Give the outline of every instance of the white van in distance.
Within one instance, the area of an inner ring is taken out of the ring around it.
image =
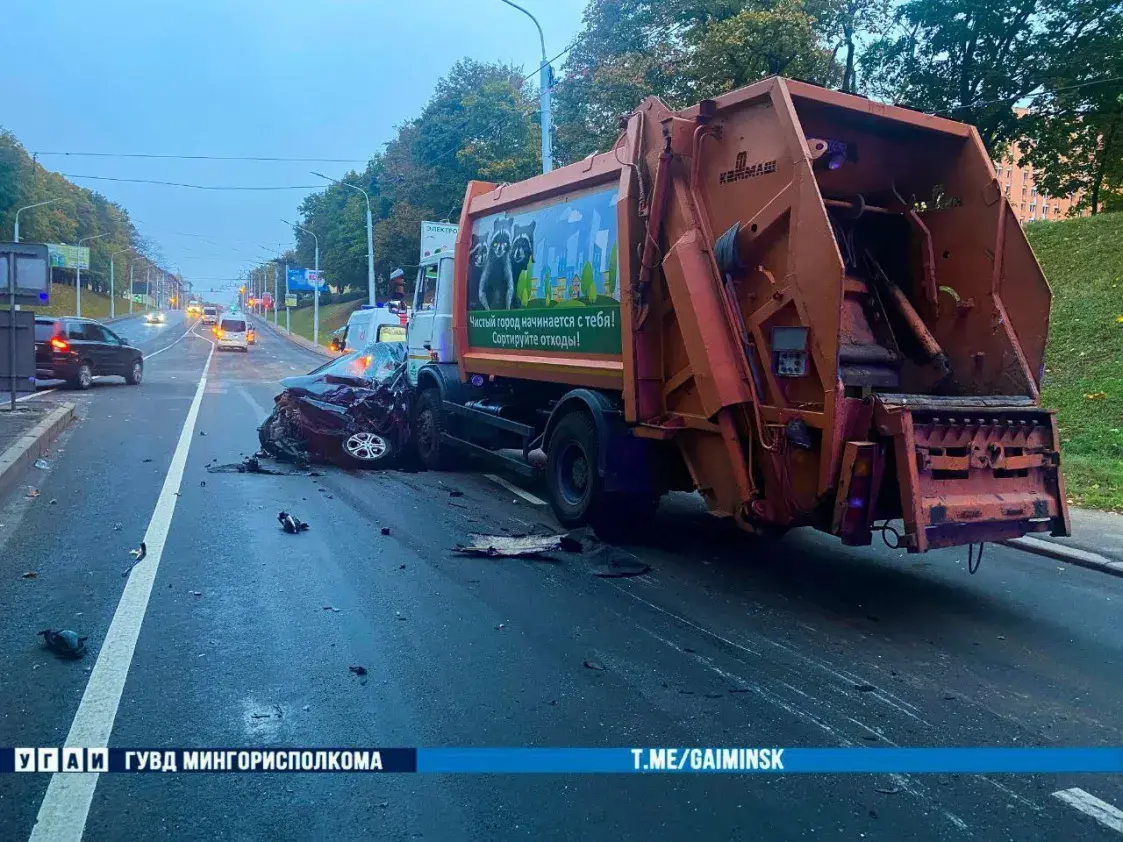
[[[223,350],[229,348],[236,348],[248,353],[247,324],[243,315],[223,315],[214,329],[214,333],[218,341],[218,350]]]

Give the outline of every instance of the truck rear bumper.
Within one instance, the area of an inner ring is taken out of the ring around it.
[[[912,552],[923,552],[927,549],[1009,539],[1035,532],[1048,532],[1055,536],[1069,535],[1069,521],[1060,466],[1059,444],[1054,414],[1025,400],[1005,397],[963,398],[936,398],[925,396],[881,396],[875,409],[875,423],[880,434],[892,437],[895,474],[906,531],[903,544]]]

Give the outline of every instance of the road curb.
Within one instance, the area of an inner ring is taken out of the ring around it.
[[[74,419],[75,405],[71,403],[63,403],[53,410],[27,433],[6,449],[0,456],[0,496],[5,495],[18,484],[26,467],[42,456],[57,437]]]
[[[260,323],[276,334],[298,346],[306,350],[331,360],[335,355],[308,340],[274,324],[268,320],[255,315],[254,320]]]
[[[1123,562],[1117,562],[1099,554],[1062,545],[1052,542],[1027,536],[1003,541],[1004,545],[1034,554],[1119,577],[1123,577]]]

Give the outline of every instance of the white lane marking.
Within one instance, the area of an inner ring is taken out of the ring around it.
[[[546,501],[522,489],[499,476],[490,474],[484,474],[486,478],[498,484],[527,501],[534,505],[543,506],[547,505]]]
[[[272,413],[272,408],[267,408],[256,400],[242,384],[238,384],[237,388],[240,393],[257,413],[259,417],[262,421]]]
[[[174,513],[214,351],[213,341],[144,539],[147,549],[146,559],[133,567],[101,647],[66,741],[65,746],[103,747],[108,745],[114,722]],[[30,837],[31,842],[80,842],[100,773],[55,773],[51,778]]]
[[[58,390],[56,386],[52,388],[40,391],[34,392],[16,399],[16,402],[20,402],[49,394]]]
[[[1054,797],[1091,817],[1104,826],[1123,834],[1123,811],[1079,788],[1071,788],[1052,793]]]

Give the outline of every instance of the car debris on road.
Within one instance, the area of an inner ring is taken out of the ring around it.
[[[581,552],[582,547],[581,543],[565,534],[541,536],[507,536],[472,534],[468,536],[472,543],[468,545],[459,545],[452,551],[464,555],[475,555],[491,557],[535,557],[554,551]]]
[[[285,532],[289,534],[297,534],[309,529],[309,524],[282,510],[278,515],[278,520],[281,524]]]
[[[37,634],[43,637],[47,647],[59,657],[70,659],[79,659],[85,654],[86,650],[85,642],[88,638],[68,629],[56,630],[46,629]]]

